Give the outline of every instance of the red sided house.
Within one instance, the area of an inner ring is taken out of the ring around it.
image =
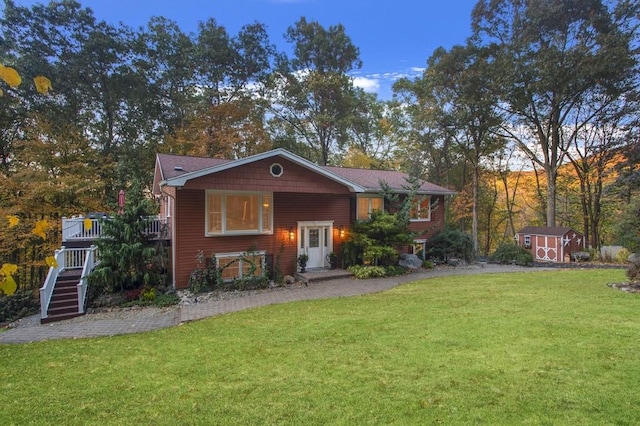
[[[262,258],[262,267],[277,265],[283,273],[293,275],[296,271],[298,255],[308,254],[307,269],[328,267],[327,255],[332,252],[339,253],[342,242],[347,238],[350,224],[356,220],[367,218],[372,210],[384,208],[380,182],[384,182],[397,193],[407,193],[404,173],[396,172],[319,166],[283,149],[278,149],[236,160],[157,154],[153,190],[160,203],[160,220],[166,219],[171,235],[171,264],[174,288],[187,288],[190,274],[197,266],[196,258],[200,251],[207,257],[215,254],[218,262],[225,264],[249,251]],[[444,227],[444,196],[454,194],[449,190],[426,182],[418,189],[419,203],[412,213],[411,229],[417,231],[428,230],[415,244],[419,244]],[[223,278],[241,277],[247,266],[240,262],[234,262],[236,266],[224,270]]]
[[[528,226],[519,231],[516,235],[517,244],[531,251],[534,261],[549,262],[570,262],[572,253],[585,250],[584,236],[571,228],[565,227],[554,227]]]

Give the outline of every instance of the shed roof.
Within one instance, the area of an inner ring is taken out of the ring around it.
[[[563,236],[569,232],[573,232],[577,234],[582,235],[582,234],[569,227],[558,227],[536,226],[528,226],[521,229],[517,234],[538,235]]]

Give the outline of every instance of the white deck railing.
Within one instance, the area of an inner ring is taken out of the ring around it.
[[[88,277],[98,263],[97,256],[97,247],[93,245],[87,249],[86,252],[84,263],[81,275],[80,281],[77,286],[78,292],[78,301],[79,313],[84,313],[85,309],[87,291],[88,283]]]
[[[68,218],[62,217],[62,242],[88,240],[93,240],[102,237],[102,226],[101,219],[93,218],[86,218],[82,216]],[[167,224],[167,219],[157,216],[149,217],[149,222],[147,226],[146,233],[156,238],[161,238]]]
[[[57,265],[50,267],[48,274],[43,285],[40,290],[41,318],[47,318],[47,313],[55,285],[59,274],[65,270],[82,269],[82,274],[80,279],[79,288],[86,280],[86,278],[96,265],[96,247],[92,246],[88,248],[67,248],[63,246],[61,249],[55,251],[54,256]],[[86,295],[86,283],[81,290],[82,292],[83,303],[80,308],[80,313],[84,312],[84,298]],[[91,261],[87,265],[87,259]],[[91,269],[88,269],[89,265]]]

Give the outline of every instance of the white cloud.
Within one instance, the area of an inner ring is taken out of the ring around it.
[[[380,83],[377,78],[365,77],[353,77],[353,82],[354,86],[361,88],[366,92],[370,93],[374,93],[378,91],[380,87]]]

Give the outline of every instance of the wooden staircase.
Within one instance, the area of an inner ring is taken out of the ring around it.
[[[47,311],[47,317],[41,319],[41,324],[54,322],[72,318],[83,315],[83,313],[79,313],[78,298],[78,291],[77,286],[81,278],[82,270],[78,269],[75,269],[61,272],[57,277],[56,282]]]

